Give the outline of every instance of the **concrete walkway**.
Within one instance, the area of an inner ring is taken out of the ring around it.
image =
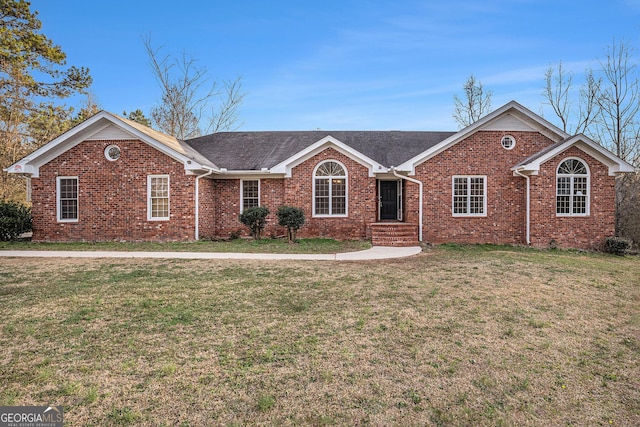
[[[243,259],[266,260],[314,260],[337,261],[374,260],[406,257],[418,254],[423,250],[419,247],[391,247],[375,246],[366,250],[354,252],[331,254],[282,254],[248,253],[200,252],[151,252],[121,251],[47,251],[25,250],[0,250],[0,257],[30,257],[53,258],[149,258],[172,259]]]

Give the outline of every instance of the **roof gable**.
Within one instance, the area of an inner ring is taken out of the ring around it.
[[[336,139],[330,135],[328,135],[305,149],[288,158],[271,168],[271,172],[284,174],[286,177],[290,177],[292,169],[296,166],[328,148],[332,148],[364,166],[368,169],[369,176],[373,177],[376,172],[387,171],[386,167],[365,155],[355,150],[351,147]]]
[[[608,166],[610,174],[633,171],[632,166],[616,157],[584,135],[572,137],[516,102],[512,101],[458,132],[384,131],[301,131],[266,132],[223,132],[183,141],[152,129],[133,121],[102,111],[27,156],[5,170],[11,173],[25,173],[37,178],[39,167],[85,140],[140,140],[182,163],[189,173],[206,170],[224,174],[259,173],[290,176],[292,168],[322,151],[330,147],[368,168],[370,177],[392,168],[413,174],[416,166],[446,150],[478,131],[520,131],[539,132],[556,142],[512,168],[521,172],[535,174],[542,163],[574,144]]]
[[[549,146],[512,167],[512,170],[531,175],[537,175],[541,165],[573,146],[585,152],[608,167],[608,172],[611,177],[619,173],[635,172],[635,168],[630,164],[620,159],[612,153],[583,134],[579,134],[565,139]]]
[[[109,125],[101,129],[92,135],[91,135],[84,140],[126,140],[137,139],[134,135],[126,131],[120,127],[113,124],[109,124]]]
[[[537,131],[533,124],[528,123],[520,118],[511,113],[507,113],[504,115],[498,117],[481,128],[481,130],[492,131],[524,131],[526,132]]]
[[[535,131],[539,132],[553,141],[560,141],[569,137],[569,135],[549,122],[524,107],[515,101],[512,101],[485,116],[476,122],[464,128],[438,144],[415,156],[398,166],[397,170],[406,171],[413,175],[417,166],[453,146],[478,131],[485,130],[518,131],[516,130]]]
[[[186,170],[217,170],[217,167],[186,144],[168,135],[153,130],[137,123],[112,114],[105,111],[101,111],[33,152],[5,170],[10,173],[25,173],[35,177],[39,177],[39,167],[43,165],[86,140],[106,139],[111,140],[127,140],[136,139],[148,144],[167,155],[184,164]]]

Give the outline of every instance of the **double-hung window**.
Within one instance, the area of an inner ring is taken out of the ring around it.
[[[148,202],[147,207],[147,214],[148,220],[168,220],[170,216],[170,203],[169,180],[169,175],[149,175],[147,185]]]
[[[347,216],[347,175],[345,167],[337,161],[331,160],[322,163],[317,166],[314,172],[313,201],[313,216]]]
[[[453,216],[486,216],[486,176],[454,176],[452,183],[452,208]]]
[[[589,213],[589,171],[585,163],[579,159],[572,158],[562,161],[557,170],[556,179],[556,213],[560,216],[587,216]]]
[[[260,206],[260,180],[241,180],[241,212],[247,209]]]
[[[57,177],[57,220],[60,222],[78,222],[78,177]]]

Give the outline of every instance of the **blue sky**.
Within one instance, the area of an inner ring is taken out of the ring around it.
[[[616,39],[640,48],[640,0],[574,1],[553,0],[417,1],[390,0],[352,1],[210,1],[112,0],[108,2],[77,0],[36,0],[31,3],[43,23],[42,31],[68,54],[68,64],[89,67],[94,80],[92,90],[102,108],[117,114],[139,108],[148,116],[161,94],[149,68],[142,39],[149,34],[155,47],[164,46],[164,53],[180,55],[183,51],[196,58],[215,80],[228,80],[242,74],[246,97],[240,112],[241,130],[456,130],[458,126],[452,118],[454,96],[471,73],[493,92],[492,102],[494,109],[513,99],[554,122],[542,99],[545,69],[559,63],[576,74],[576,82],[587,67],[596,69],[606,47]]]

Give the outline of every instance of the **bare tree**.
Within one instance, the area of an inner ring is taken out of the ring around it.
[[[547,103],[551,105],[564,130],[569,133],[585,133],[597,142],[631,164],[640,166],[640,77],[632,55],[633,50],[626,42],[615,42],[605,50],[605,59],[599,62],[600,67],[596,71],[588,70],[585,75],[585,83],[576,97],[572,92],[572,75],[564,70],[561,63],[556,70],[550,68],[545,75],[545,89],[543,93]],[[615,223],[617,235],[630,238],[640,244],[640,176],[636,174],[624,174],[616,179],[616,214]]]
[[[596,117],[598,104],[597,97],[600,81],[595,78],[591,70],[586,71],[586,81],[580,90],[577,102],[573,100],[573,74],[564,70],[561,61],[556,69],[549,67],[545,74],[545,87],[543,95],[546,99],[546,103],[550,105],[554,112],[561,122],[563,131],[572,134],[585,133]],[[577,112],[574,117],[574,111],[572,107],[577,103]],[[571,125],[571,120],[575,120],[575,125]]]
[[[212,107],[210,123],[208,128],[208,132],[215,133],[222,131],[233,131],[238,129],[242,124],[238,122],[238,110],[246,94],[242,91],[241,76],[232,81],[224,81],[224,91],[218,95],[220,105]]]
[[[454,102],[455,104],[453,116],[461,128],[472,124],[491,111],[491,100],[492,92],[484,90],[482,83],[478,80],[477,81],[472,73],[463,85],[464,99],[460,99],[457,95],[454,95]]]
[[[162,91],[160,103],[151,110],[151,117],[159,129],[180,139],[187,139],[201,135],[201,129],[214,132],[231,129],[236,124],[238,116],[238,109],[244,97],[241,88],[241,76],[231,82],[225,82],[220,90],[216,81],[211,82],[206,67],[199,67],[196,59],[184,53],[178,58],[161,54],[161,48],[154,49],[148,36],[143,40],[153,74],[157,81]],[[211,102],[219,101],[219,107],[210,107]],[[210,116],[205,116],[205,112],[210,108],[212,112]]]
[[[596,129],[595,136],[603,146],[607,147],[619,157],[630,162],[637,160],[640,147],[640,120],[640,82],[636,66],[632,59],[632,49],[624,42],[617,43],[615,42],[607,48],[605,61],[600,61],[603,80],[597,93],[597,100],[599,111],[596,121]]]
[[[99,102],[96,95],[92,92],[88,91],[79,111],[75,117],[72,121],[72,125],[78,124],[98,113],[101,109]]]
[[[605,53],[606,59],[600,62],[602,77],[602,83],[597,93],[598,113],[595,123],[593,135],[600,143],[621,158],[638,166],[640,158],[640,77],[632,56],[632,49],[624,42],[614,43],[608,47]],[[640,198],[637,194],[640,190],[640,181],[637,175],[625,174],[617,179],[616,192],[616,234],[632,238],[635,242],[640,242]]]

